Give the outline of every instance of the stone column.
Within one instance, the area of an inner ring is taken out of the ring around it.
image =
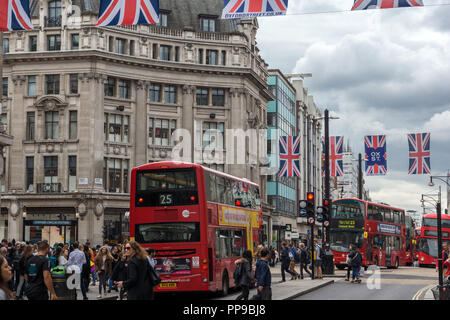
[[[191,146],[191,154],[192,156],[191,161],[194,162],[194,153],[195,155],[194,148],[195,137],[194,126],[194,114],[193,110],[194,100],[195,87],[188,85],[184,85],[182,89],[182,129],[188,130],[191,134],[191,140],[190,144]]]
[[[143,81],[137,81],[136,86],[136,109],[134,113],[135,121],[134,135],[135,155],[135,166],[139,166],[148,163],[147,154],[148,146],[147,125],[147,105],[146,100],[147,84]]]
[[[9,189],[10,191],[14,190],[20,192],[25,191],[24,185],[25,183],[25,168],[23,152],[23,145],[22,143],[26,125],[24,116],[25,112],[24,103],[24,85],[26,82],[26,76],[13,76],[12,79],[13,85],[14,107],[10,107],[10,122],[15,124],[10,126],[10,134],[16,138],[14,140],[10,149],[10,174]]]
[[[94,178],[103,178],[104,148],[104,110],[103,83],[104,77],[96,73],[90,73],[80,74],[80,92],[79,129],[79,145],[78,160],[79,166],[78,179],[83,178],[88,178],[88,184],[78,184],[78,190],[91,192],[95,191],[99,192],[103,192],[103,185],[94,184]]]

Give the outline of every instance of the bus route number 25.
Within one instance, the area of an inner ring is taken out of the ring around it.
[[[160,205],[165,205],[165,206],[174,204],[173,203],[173,198],[172,194],[161,194],[160,197]]]

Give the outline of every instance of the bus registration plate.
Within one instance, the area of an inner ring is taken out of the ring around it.
[[[160,287],[168,288],[172,288],[177,287],[177,284],[175,283],[160,283]]]

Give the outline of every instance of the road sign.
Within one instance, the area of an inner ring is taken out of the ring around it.
[[[309,217],[311,218],[308,218],[308,223],[310,224],[314,224],[315,220],[313,217]]]

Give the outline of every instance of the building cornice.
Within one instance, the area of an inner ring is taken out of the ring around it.
[[[250,68],[234,67],[211,65],[204,65],[167,61],[156,60],[132,56],[127,56],[99,50],[79,50],[77,51],[36,52],[16,53],[11,53],[4,56],[4,65],[9,66],[26,63],[43,63],[72,60],[81,60],[92,63],[100,61],[132,66],[140,68],[178,72],[197,73],[206,74],[243,76],[247,78],[252,82],[256,84],[259,89],[262,96],[269,101],[274,99],[273,95],[268,90],[267,83],[255,71]],[[126,78],[127,74],[122,76]]]

